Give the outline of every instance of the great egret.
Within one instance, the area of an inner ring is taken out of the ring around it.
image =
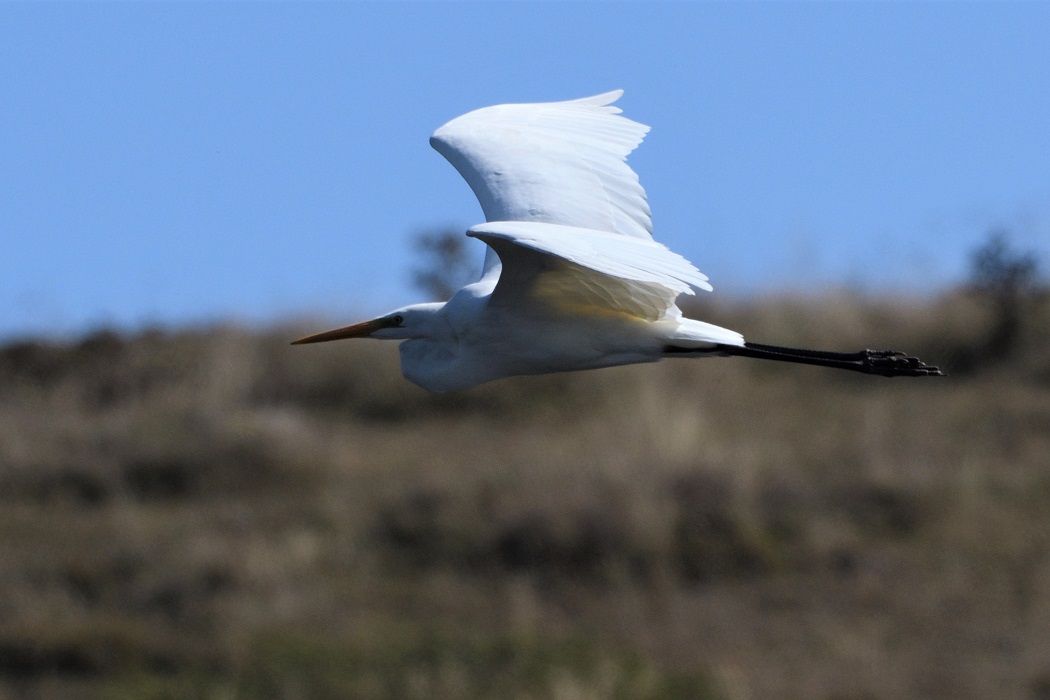
[[[408,305],[375,319],[298,339],[294,345],[363,337],[403,340],[399,350],[404,377],[430,391],[460,390],[503,377],[588,369],[655,361],[667,357],[742,356],[831,367],[887,376],[941,375],[940,370],[897,351],[843,353],[786,348],[746,342],[739,332],[684,317],[676,304],[677,295],[712,289],[706,276],[685,259],[653,240],[647,197],[625,158],[642,140],[649,128],[619,115],[620,109],[611,105],[623,94],[621,90],[564,102],[501,105],[480,109],[458,117],[436,130],[429,141],[465,178],[480,202],[487,222],[468,229],[467,234],[489,245],[480,279],[460,290],[447,302]]]

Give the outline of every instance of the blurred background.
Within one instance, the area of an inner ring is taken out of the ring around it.
[[[0,698],[1050,698],[1050,262],[1050,8],[1040,4],[7,4],[0,11]],[[631,161],[651,199],[656,236],[711,276],[716,292],[688,302],[688,312],[765,343],[836,349],[899,347],[949,371],[948,380],[890,380],[735,359],[688,361],[498,382],[463,393],[429,395],[400,378],[396,345],[364,342],[288,348],[299,335],[447,293],[480,266],[481,246],[460,233],[483,217],[468,187],[426,141],[437,125],[490,103],[565,100],[618,88],[626,116],[654,127]]]

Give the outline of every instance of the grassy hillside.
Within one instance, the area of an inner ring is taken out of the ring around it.
[[[1012,347],[994,345],[995,307],[962,292],[926,303],[851,298],[764,301],[702,309],[703,317],[739,329],[757,341],[854,350],[869,345],[905,349],[950,371],[948,379],[888,379],[738,359],[666,361],[657,365],[503,381],[460,394],[429,395],[400,379],[395,345],[367,342],[288,347],[304,327],[251,331],[230,327],[122,336],[104,332],[64,345],[20,341],[0,349],[0,698],[345,698],[1050,698],[1050,353],[1050,308],[1034,302]]]

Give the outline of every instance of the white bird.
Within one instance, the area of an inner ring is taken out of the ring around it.
[[[399,340],[403,376],[425,389],[438,392],[465,389],[500,378],[658,361],[662,358],[737,355],[842,368],[889,376],[940,375],[939,370],[894,350],[847,353],[792,349],[746,342],[739,332],[684,317],[676,304],[677,296],[712,289],[706,277],[684,258],[653,240],[647,196],[625,158],[638,146],[650,128],[619,115],[622,110],[611,105],[623,94],[621,90],[564,102],[496,105],[457,117],[434,132],[429,142],[462,174],[480,202],[486,221],[466,231],[489,245],[480,279],[460,289],[448,302],[408,305],[375,319],[302,338],[294,345],[363,337]]]

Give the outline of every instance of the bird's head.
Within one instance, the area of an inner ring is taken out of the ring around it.
[[[293,345],[314,343],[351,338],[367,338],[400,340],[425,337],[432,334],[434,325],[445,303],[425,303],[406,306],[374,319],[304,337],[292,342]]]

